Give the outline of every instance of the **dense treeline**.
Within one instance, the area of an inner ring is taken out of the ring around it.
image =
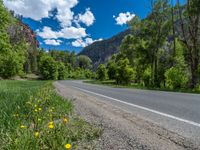
[[[40,51],[39,60],[39,71],[43,79],[54,80],[61,80],[69,78],[76,79],[80,79],[93,78],[95,77],[94,73],[90,70],[92,66],[91,65],[92,61],[86,56],[82,55],[78,56],[73,52],[63,51],[52,50],[48,52],[42,51]]]
[[[26,25],[20,20],[21,16],[15,16],[13,12],[9,12],[4,6],[2,0],[0,0],[0,78],[7,79],[17,76],[24,77],[28,74],[35,74],[44,79],[51,80],[55,80],[59,79],[60,80],[68,78],[73,78],[77,79],[90,78],[95,77],[91,70],[90,72],[91,66],[91,60],[86,56],[81,55],[79,56],[76,55],[75,52],[61,51],[52,50],[47,52],[44,50],[38,48],[39,46],[35,33]]]
[[[200,61],[199,63],[200,55],[200,0],[188,0],[186,4],[182,6],[180,5],[178,0],[175,6],[171,5],[169,0],[151,0],[152,8],[151,12],[146,18],[142,20],[138,17],[135,17],[130,23],[130,27],[132,31],[131,35],[126,36],[121,45],[119,53],[111,58],[105,66],[100,65],[97,70],[97,75],[98,79],[103,80],[107,78],[116,80],[116,83],[121,84],[129,84],[133,82],[148,87],[154,87],[175,89],[180,88],[196,88],[199,86],[200,72]]]

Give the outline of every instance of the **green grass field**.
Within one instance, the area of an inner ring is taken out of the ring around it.
[[[80,118],[73,115],[73,104],[69,101],[65,100],[56,94],[52,86],[51,82],[37,81],[0,81],[0,145],[0,149],[13,150],[35,150],[44,149],[49,150],[76,149],[80,145],[84,145],[90,147],[86,143],[94,139],[100,135],[101,130],[90,125]]]

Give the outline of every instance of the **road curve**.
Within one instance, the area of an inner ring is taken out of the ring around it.
[[[60,81],[59,83],[66,86],[70,87],[95,96],[100,97],[106,101],[111,101],[115,105],[142,118],[155,123],[162,126],[167,129],[176,133],[192,139],[198,143],[200,143],[200,95],[198,94],[177,93],[171,92],[154,91],[146,90],[133,89],[119,88],[114,88],[105,86],[88,84],[81,81]]]

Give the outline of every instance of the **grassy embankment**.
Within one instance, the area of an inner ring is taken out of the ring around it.
[[[117,85],[115,81],[113,80],[102,81],[94,80],[89,80],[87,81],[83,81],[86,83],[95,84],[104,85],[116,88],[129,88],[136,89],[151,90],[163,91],[174,92],[190,93],[193,93],[200,94],[200,87],[197,89],[192,89],[194,90],[188,89],[172,89],[162,88],[146,87],[142,85],[131,83],[133,84],[127,85]]]
[[[93,127],[78,117],[74,117],[73,113],[73,104],[69,101],[65,100],[56,94],[52,86],[51,82],[37,81],[0,81],[0,144],[0,149],[26,150],[53,149],[53,150],[60,149],[76,149],[78,145],[89,147],[86,143],[94,139],[99,136],[100,130]]]

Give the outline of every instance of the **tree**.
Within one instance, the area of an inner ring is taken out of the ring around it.
[[[113,55],[109,61],[108,62],[106,67],[107,69],[108,78],[111,80],[115,80],[116,79],[117,69],[116,59],[117,55]]]
[[[39,67],[41,75],[42,75],[43,79],[48,80],[57,80],[58,78],[58,69],[57,62],[51,57],[47,55],[45,55],[41,57],[40,62],[40,67]]]
[[[58,80],[63,80],[67,78],[67,73],[66,68],[63,62],[57,62],[58,70]]]
[[[107,72],[106,68],[104,64],[100,64],[97,69],[97,73],[96,71],[97,75],[97,79],[101,81],[105,80],[107,76]]]
[[[195,88],[199,80],[198,69],[199,62],[200,56],[200,12],[200,0],[187,0],[186,8],[182,8],[179,3],[179,0],[178,1],[179,15],[181,31],[180,34],[181,32],[180,38],[184,44],[186,48],[185,50],[187,63],[190,67],[191,76],[190,85],[191,88]]]
[[[117,64],[118,68],[117,66],[117,71],[116,80],[117,84],[126,84],[126,85],[131,83],[132,79],[133,81],[135,77],[135,73],[134,69],[129,66],[129,61],[126,57],[126,59],[119,60]]]
[[[92,65],[91,66],[92,61],[91,60],[88,56],[82,55],[81,55],[77,57],[77,63],[78,67],[85,69],[90,69]]]

